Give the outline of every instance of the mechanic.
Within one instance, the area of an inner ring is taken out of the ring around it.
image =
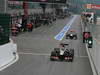
[[[28,31],[31,32],[32,32],[33,28],[33,26],[32,22],[29,22],[27,25]]]

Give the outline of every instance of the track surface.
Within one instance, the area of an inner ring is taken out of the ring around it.
[[[50,26],[43,26],[34,30],[33,31],[32,33],[28,33],[22,34],[17,37],[13,37],[13,38],[16,42],[18,45],[18,52],[20,57],[19,61],[14,64],[6,69],[0,72],[0,75],[93,75],[92,72],[90,65],[88,55],[87,57],[86,49],[83,43],[82,42],[81,27],[79,19],[79,16],[78,16],[73,24],[72,23],[71,30],[76,30],[76,31],[78,35],[78,40],[66,40],[64,36],[64,39],[62,41],[58,41],[53,38],[63,29],[63,28],[66,24],[67,23],[73,18],[71,17],[64,20],[57,20],[57,21],[54,25]],[[58,46],[60,42],[65,42],[70,44],[70,47],[75,49],[75,57],[73,62],[52,62],[49,60],[49,56],[54,47],[56,47]]]

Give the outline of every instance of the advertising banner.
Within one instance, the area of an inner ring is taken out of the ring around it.
[[[100,5],[96,5],[92,4],[92,9],[100,9]]]
[[[86,4],[86,8],[89,9],[100,9],[100,5],[90,4]]]

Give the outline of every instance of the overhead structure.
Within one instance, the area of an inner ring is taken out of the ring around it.
[[[100,9],[100,5],[92,4],[86,4],[86,8],[89,9]]]
[[[50,3],[55,3],[66,4],[66,0],[8,0],[11,1],[24,1],[33,2],[37,2]]]
[[[0,13],[7,13],[7,0],[0,0]]]
[[[100,8],[99,4],[100,6],[100,1],[98,0],[69,0],[66,2],[70,3],[70,11],[74,13],[79,14],[84,11],[88,11],[87,12],[89,11],[90,12],[96,12],[97,15],[100,15]],[[95,7],[92,9],[87,9],[86,5],[90,5],[90,4]]]

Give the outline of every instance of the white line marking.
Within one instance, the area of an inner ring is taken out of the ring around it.
[[[28,55],[41,56],[50,56],[52,54],[40,53],[28,53],[22,52],[18,52],[18,54],[23,55]],[[74,57],[79,58],[88,58],[88,56],[79,56],[75,55]]]
[[[77,17],[77,15],[74,15],[74,16],[71,21],[69,21],[63,29],[54,37],[55,39],[61,41],[70,28],[73,23]]]
[[[42,56],[47,55],[45,56],[50,56],[50,54],[42,53],[28,53],[22,52],[18,52],[18,54],[29,55],[34,55],[38,56],[38,55]]]

